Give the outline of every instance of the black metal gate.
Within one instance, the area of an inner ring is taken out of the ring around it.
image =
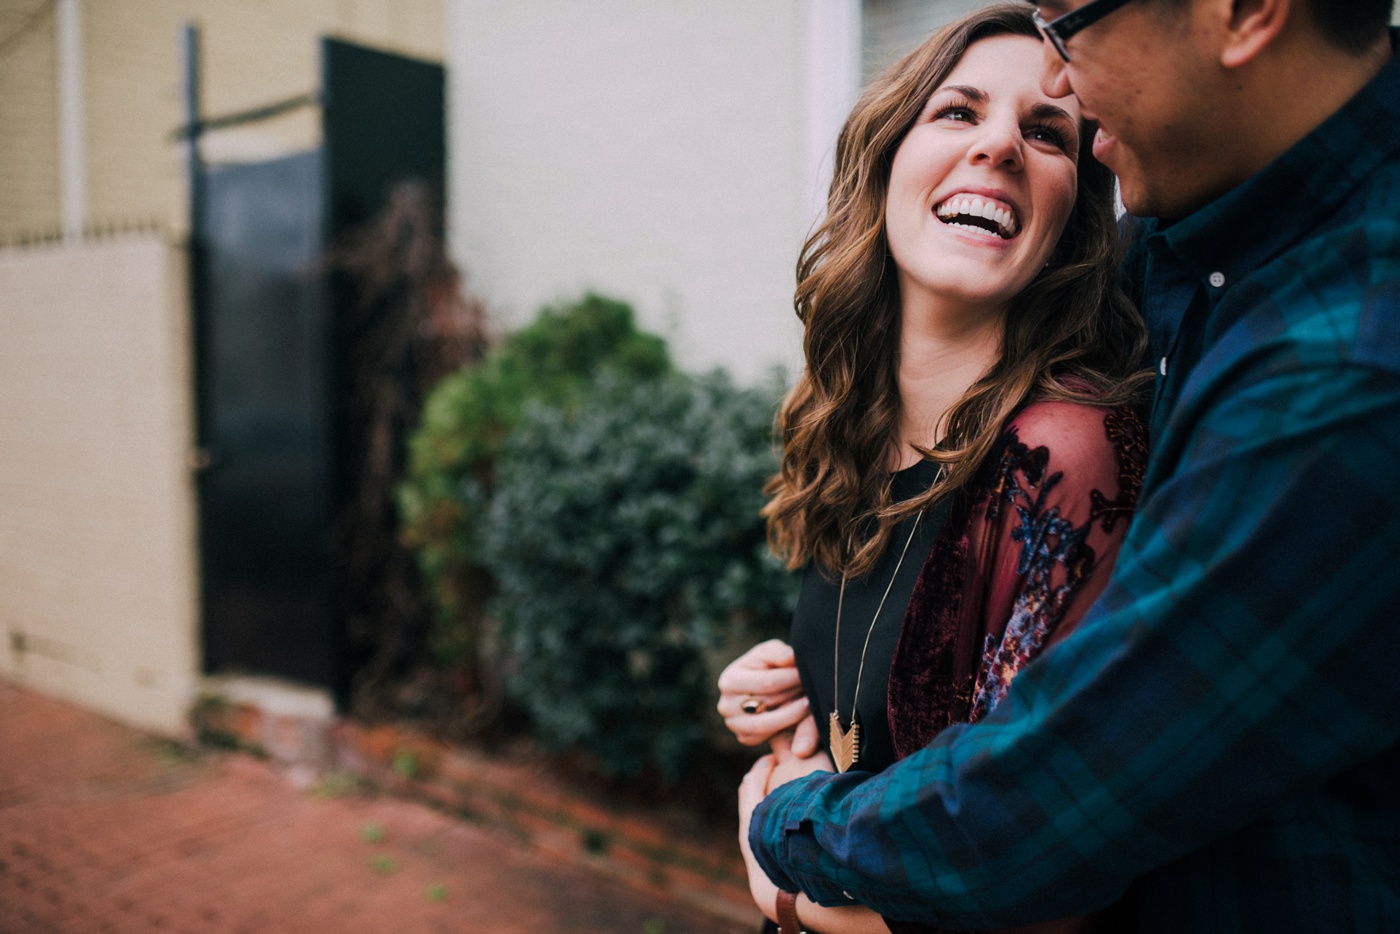
[[[337,436],[337,413],[346,394],[340,363],[347,351],[337,325],[351,296],[325,273],[327,248],[343,232],[375,214],[393,182],[415,177],[440,186],[443,174],[443,68],[334,40],[323,40],[321,92],[240,115],[202,121],[192,114],[190,134],[197,142],[200,129],[265,117],[292,106],[321,104],[324,142],[318,150],[262,163],[205,168],[193,157],[192,275],[196,341],[196,389],[201,470],[199,483],[204,670],[274,674],[328,688],[343,703],[351,675],[344,656],[334,537],[335,519],[345,492],[338,467],[351,456]]]
[[[325,292],[319,269],[322,252],[321,155],[309,153],[275,161],[208,171],[204,180],[203,332],[207,342],[199,379],[204,401],[203,447],[209,463],[200,484],[206,668],[211,671],[232,669],[279,674],[318,685],[333,683],[332,557],[327,534],[331,514],[332,443],[326,413],[331,406]]]

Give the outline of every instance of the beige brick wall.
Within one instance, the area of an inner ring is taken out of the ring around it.
[[[147,235],[105,242],[0,251],[0,478],[0,676],[67,698],[145,728],[174,733],[181,728],[198,676],[195,495],[186,460],[193,440],[183,253],[158,235]]]
[[[0,153],[0,241],[10,231],[41,231],[58,229],[60,221],[59,209],[58,138],[56,65],[53,16],[47,13],[26,33],[0,52]],[[0,37],[13,35],[28,24],[31,16],[42,9],[46,0],[0,0]]]
[[[187,227],[183,148],[170,137],[182,120],[180,25],[190,19],[202,27],[204,58],[204,109],[206,117],[251,108],[314,90],[318,84],[318,39],[325,34],[430,60],[441,60],[442,0],[120,0],[82,0],[88,198],[89,218],[93,224],[156,220],[179,235]],[[56,228],[59,216],[56,66],[52,15],[0,59],[0,243],[37,228]],[[318,139],[318,115],[309,108],[278,119],[211,135],[207,151],[216,158],[263,158],[306,149]],[[0,37],[41,4],[45,0],[0,0]]]
[[[203,28],[205,116],[260,106],[317,89],[320,36],[330,35],[427,59],[440,60],[441,0],[81,0],[88,221],[91,226],[153,221],[170,233],[0,251],[0,641],[0,675],[74,700],[137,725],[165,732],[180,732],[200,675],[196,506],[187,460],[192,443],[192,395],[184,253],[178,246],[188,222],[183,147],[171,138],[182,117],[180,24],[193,19]],[[0,0],[0,244],[56,230],[60,222],[59,135],[55,21],[50,0]],[[320,115],[309,108],[273,121],[210,135],[207,152],[217,158],[265,158],[305,149],[317,143]]]

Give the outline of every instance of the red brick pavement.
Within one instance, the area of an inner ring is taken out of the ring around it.
[[[724,919],[526,847],[505,832],[467,824],[415,802],[360,793],[334,795],[296,788],[271,765],[240,753],[196,756],[69,705],[0,683],[0,934],[134,934],[139,931],[178,934],[357,934],[361,932],[475,932],[507,934],[635,932],[646,934],[747,934],[757,927]]]

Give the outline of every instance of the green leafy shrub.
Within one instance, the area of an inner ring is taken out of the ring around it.
[[[596,375],[606,370],[633,381],[655,380],[672,371],[663,340],[636,329],[630,306],[591,293],[573,305],[545,308],[531,325],[504,338],[480,363],[444,380],[427,398],[420,426],[410,439],[406,481],[398,492],[404,540],[413,550],[437,612],[433,645],[444,662],[467,668],[476,666],[479,649],[480,606],[494,587],[482,568],[481,526],[497,475],[496,457],[521,416],[524,406],[533,400],[558,405],[574,404]]]
[[[761,487],[777,466],[771,440],[777,390],[738,390],[721,373],[697,379],[679,374],[642,384],[613,374],[601,376],[580,405],[529,405],[499,452],[494,494],[484,530],[482,557],[500,586],[495,606],[507,668],[507,689],[531,714],[539,740],[552,747],[583,747],[606,772],[629,776],[652,764],[667,778],[676,778],[707,733],[706,720],[712,718],[712,672],[704,656],[725,641],[784,632],[796,598],[796,581],[768,552],[764,539]]]

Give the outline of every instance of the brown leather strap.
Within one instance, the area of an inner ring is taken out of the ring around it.
[[[780,889],[776,898],[776,911],[780,934],[804,934],[797,913],[796,907],[797,893]]]

